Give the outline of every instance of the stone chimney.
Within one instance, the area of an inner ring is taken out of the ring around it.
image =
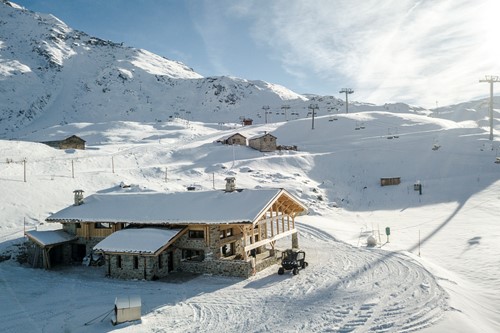
[[[226,183],[226,187],[225,191],[228,192],[232,192],[236,190],[235,177],[227,177],[226,179],[225,177]]]
[[[75,190],[73,191],[74,195],[74,206],[78,206],[84,203],[83,198],[83,190]]]

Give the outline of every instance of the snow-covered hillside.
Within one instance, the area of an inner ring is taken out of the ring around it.
[[[143,301],[143,322],[114,327],[119,332],[152,332],[158,329],[177,332],[222,330],[226,331],[393,332],[496,332],[500,327],[500,279],[497,256],[499,251],[498,198],[500,187],[496,144],[488,140],[488,132],[471,122],[457,122],[408,113],[366,112],[318,117],[312,130],[312,118],[279,123],[232,128],[217,124],[190,122],[179,119],[161,123],[112,122],[70,124],[47,129],[46,136],[78,130],[88,139],[88,149],[60,151],[41,144],[18,141],[0,141],[2,156],[0,186],[9,191],[1,191],[0,249],[3,255],[13,257],[0,264],[0,278],[8,292],[1,308],[1,323],[8,332],[21,332],[39,327],[42,332],[62,330],[78,332],[98,332],[112,329],[108,321],[83,324],[108,311],[116,296],[126,293],[140,294]],[[307,253],[310,267],[297,276],[278,276],[274,266],[247,280],[206,276],[180,283],[107,280],[98,268],[69,268],[46,272],[21,266],[15,262],[16,244],[22,241],[23,226],[41,229],[58,227],[44,223],[46,216],[72,203],[72,190],[83,189],[86,195],[106,191],[124,191],[118,185],[122,182],[132,185],[131,190],[184,191],[188,185],[203,190],[222,189],[227,175],[235,176],[239,188],[285,187],[309,206],[309,215],[298,218],[300,243]],[[298,146],[298,151],[262,153],[247,147],[220,145],[216,140],[235,132],[250,136],[267,132],[277,136],[279,144]],[[380,187],[381,177],[401,177],[401,185]],[[379,241],[377,248],[366,247],[369,234]],[[418,180],[423,186],[422,195],[413,188]],[[385,227],[391,227],[390,243],[386,240]],[[24,183],[24,162],[26,157],[26,179]]]
[[[253,115],[265,104],[280,106],[284,103],[304,102],[305,98],[283,87],[260,81],[252,81],[229,77],[218,77],[204,78],[182,63],[170,60],[147,51],[125,46],[120,43],[102,40],[71,28],[52,15],[31,12],[3,1],[0,4],[0,72],[2,99],[0,103],[0,137],[12,137],[20,134],[19,130],[31,125],[23,133],[27,133],[50,126],[75,122],[124,120],[139,121],[164,121],[172,117],[199,119],[198,115],[203,113],[203,118],[216,122],[238,122],[240,117]]]

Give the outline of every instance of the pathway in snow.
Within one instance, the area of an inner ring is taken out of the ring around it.
[[[340,332],[412,332],[431,325],[440,319],[448,308],[445,293],[437,284],[435,278],[422,267],[407,257],[394,253],[373,249],[356,248],[336,240],[329,234],[308,224],[299,223],[300,241],[310,265],[297,276],[288,273],[279,276],[276,265],[247,280],[210,276],[202,276],[180,284],[106,279],[102,268],[80,267],[51,271],[23,268],[7,262],[0,264],[0,282],[3,291],[0,312],[1,326],[9,332],[24,332],[35,324],[41,332],[65,331],[78,332],[101,332],[113,328],[108,320],[84,326],[85,323],[110,310],[116,296],[140,294],[142,301],[142,322],[113,327],[121,332],[261,332],[265,331]]]
[[[271,268],[248,280],[205,294],[201,294],[174,305],[161,308],[144,318],[143,323],[152,328],[157,325],[170,331],[211,332],[223,331],[230,332],[255,332],[268,331],[339,332],[412,332],[431,325],[441,318],[447,308],[445,292],[439,287],[433,276],[417,263],[407,257],[379,250],[359,249],[337,241],[330,235],[309,225],[300,224],[301,241],[311,265],[297,276],[287,274],[280,276],[276,274],[277,267]],[[199,277],[194,284],[211,284],[213,277]]]

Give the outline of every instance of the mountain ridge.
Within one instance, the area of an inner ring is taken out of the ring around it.
[[[8,137],[22,129],[31,130],[56,125],[51,119],[59,118],[59,124],[92,120],[97,121],[129,120],[134,121],[162,121],[175,116],[186,116],[185,112],[202,110],[207,113],[218,113],[205,118],[214,121],[225,122],[230,121],[237,122],[239,117],[254,109],[257,103],[279,104],[284,101],[306,101],[306,98],[283,87],[262,81],[252,81],[226,76],[205,78],[181,62],[171,60],[144,50],[90,36],[85,33],[71,28],[53,15],[32,12],[19,6],[8,6],[9,2],[1,2],[0,20],[3,27],[0,36],[2,51],[0,66],[0,75],[5,84],[2,91],[5,97],[0,104],[1,111],[0,120],[0,137]]]

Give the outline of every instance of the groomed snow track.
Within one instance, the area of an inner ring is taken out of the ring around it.
[[[310,265],[297,276],[276,274],[277,266],[259,274],[252,279],[206,294],[195,297],[170,307],[165,308],[149,316],[147,320],[162,322],[162,327],[188,332],[255,332],[280,331],[296,332],[413,332],[429,326],[441,319],[447,308],[446,294],[429,272],[406,256],[377,249],[356,248],[336,240],[330,235],[309,225],[300,224],[300,241],[307,254],[306,258]],[[197,284],[210,283],[211,277],[199,277]]]
[[[427,270],[407,256],[378,249],[357,248],[336,240],[329,234],[309,224],[298,223],[300,245],[305,251],[309,266],[294,277],[291,273],[277,275],[278,265],[271,267],[246,280],[213,276],[202,276],[180,283],[117,280],[105,278],[102,268],[82,267],[64,268],[48,271],[20,267],[13,263],[0,263],[0,283],[7,292],[4,296],[11,307],[0,315],[1,326],[8,332],[23,332],[37,326],[40,332],[68,331],[75,332],[98,332],[114,330],[121,332],[380,332],[414,332],[432,325],[442,318],[448,307],[446,294]],[[117,295],[140,295],[142,299],[142,321],[114,326],[107,321],[84,326],[89,320],[109,311]],[[279,245],[285,247],[290,241]]]

